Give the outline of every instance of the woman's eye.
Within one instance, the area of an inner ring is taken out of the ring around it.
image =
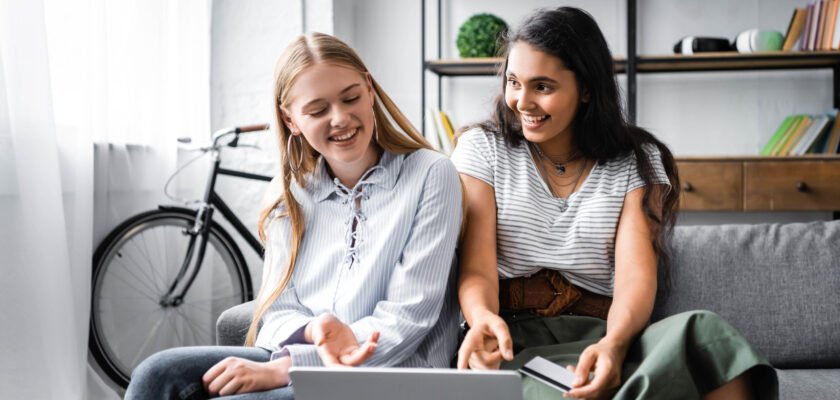
[[[551,88],[548,86],[544,84],[538,84],[537,86],[537,90],[542,91],[549,91]]]
[[[318,116],[322,115],[326,112],[326,108],[318,110],[309,113],[310,116]]]
[[[359,101],[360,96],[354,96],[356,97],[349,98],[345,100],[345,103],[349,103],[348,104],[356,102],[358,99]]]
[[[507,82],[508,85],[510,86],[514,86],[514,87],[518,85],[518,82],[516,80],[512,79],[508,79]]]

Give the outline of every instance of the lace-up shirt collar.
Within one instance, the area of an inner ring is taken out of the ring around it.
[[[348,188],[342,184],[337,179],[330,176],[326,162],[324,158],[320,157],[317,165],[311,177],[310,183],[313,197],[317,202],[321,202],[330,198],[340,195],[342,189],[346,191],[354,189],[359,189],[367,184],[389,190],[393,188],[401,171],[403,162],[405,156],[391,153],[387,151],[383,151],[377,164],[363,173],[362,177],[352,189]]]

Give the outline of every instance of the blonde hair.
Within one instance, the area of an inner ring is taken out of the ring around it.
[[[391,153],[404,154],[420,149],[432,149],[373,78],[360,58],[353,49],[336,37],[319,33],[298,37],[287,47],[278,60],[275,72],[274,107],[280,153],[280,175],[282,179],[282,195],[262,210],[258,224],[260,239],[266,240],[265,228],[272,210],[282,204],[286,211],[278,218],[289,218],[292,229],[289,262],[278,285],[272,289],[268,287],[269,282],[263,282],[257,299],[263,299],[263,291],[272,290],[271,294],[258,304],[247,334],[245,346],[253,346],[260,321],[272,303],[277,299],[288,284],[294,272],[300,244],[304,235],[304,222],[301,208],[289,189],[293,180],[303,187],[308,174],[314,170],[319,154],[300,136],[302,140],[292,140],[289,149],[286,145],[292,131],[283,123],[281,107],[288,107],[288,93],[297,76],[308,67],[321,63],[350,68],[369,77],[374,91],[374,103],[373,108],[378,146]],[[293,170],[289,162],[297,163],[301,159],[300,167]]]

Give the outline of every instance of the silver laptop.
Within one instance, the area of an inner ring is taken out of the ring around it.
[[[329,400],[333,399],[348,400],[426,400],[430,399],[481,400],[495,399],[522,400],[521,376],[516,371],[481,371],[446,369],[404,368],[334,368],[312,367],[292,367],[290,372],[296,400]]]

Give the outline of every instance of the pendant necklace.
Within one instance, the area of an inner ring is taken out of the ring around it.
[[[563,176],[566,172],[566,164],[575,161],[581,157],[579,152],[575,151],[571,152],[571,156],[564,160],[559,162],[552,159],[545,154],[541,149],[539,145],[528,141],[529,146],[536,152],[539,158],[549,161],[553,166],[557,174]]]

